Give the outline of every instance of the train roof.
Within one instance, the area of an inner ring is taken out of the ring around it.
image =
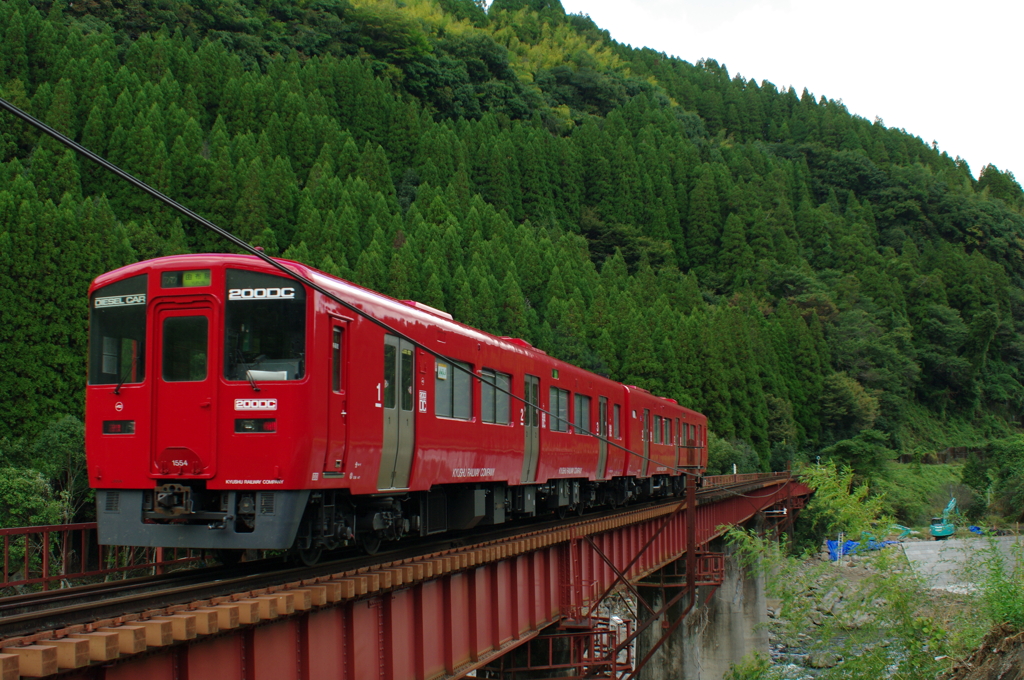
[[[414,300],[400,300],[321,271],[303,263],[281,258],[273,258],[286,267],[328,289],[335,289],[346,296],[358,308],[367,303],[383,307],[397,316],[468,336],[510,352],[523,354],[548,363],[555,368],[582,372],[598,380],[620,385],[616,381],[553,357],[523,339],[504,336],[496,336],[458,321],[449,314]],[[90,294],[97,288],[154,269],[163,270],[181,267],[207,267],[242,266],[280,275],[279,271],[254,255],[205,253],[167,256],[134,263],[100,275],[92,283],[89,290]],[[699,413],[680,405],[675,400],[654,395],[647,390],[633,385],[624,385],[629,390],[645,394],[693,414]]]

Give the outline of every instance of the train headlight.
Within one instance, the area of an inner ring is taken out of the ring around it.
[[[235,419],[235,433],[269,433],[276,432],[276,419]]]

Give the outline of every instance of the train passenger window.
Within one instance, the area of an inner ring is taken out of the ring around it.
[[[613,410],[613,437],[616,439],[620,438],[620,424],[621,406],[615,403]]]
[[[511,376],[506,374],[496,373],[497,387],[505,391],[503,392],[495,390],[495,422],[499,424],[509,424],[510,402],[510,397],[508,393],[511,392]]]
[[[585,434],[589,432],[591,397],[576,393],[575,398],[573,423],[577,434]]]
[[[397,351],[397,347],[393,345],[387,344],[384,348],[384,408],[394,409],[396,405]]]
[[[335,392],[341,392],[343,335],[343,329],[339,327],[333,328],[332,347],[332,390]]]
[[[549,411],[551,415],[549,426],[550,430],[556,432],[568,432],[569,416],[568,412],[569,404],[569,392],[555,387],[551,387],[549,393],[550,398],[549,407]]]
[[[90,302],[90,332],[88,382],[93,385],[142,383],[145,375],[146,310],[148,275],[144,274],[113,283],[95,291]]]
[[[454,375],[453,394],[453,417],[463,419],[470,419],[472,415],[472,377],[465,371],[456,370]],[[467,371],[472,370],[470,364],[461,364]]]
[[[482,369],[481,374],[481,418],[484,423],[509,424],[509,397],[507,393],[511,388],[511,376],[489,369]]]
[[[412,349],[401,349],[401,410],[409,412],[413,410],[414,394],[413,396],[414,382],[414,357]]]
[[[243,270],[228,269],[226,273],[226,295],[224,327],[224,377],[229,380],[247,380],[253,377],[257,382],[297,380],[304,376],[306,309],[306,295],[304,287],[296,281],[273,275]]]
[[[461,370],[445,362],[437,361],[435,365],[435,416],[464,419],[470,419],[472,415],[472,378],[466,371],[472,370],[470,365],[461,362],[457,364],[466,370]]]
[[[164,318],[162,339],[163,349],[163,380],[170,382],[201,381],[207,377],[207,350],[208,320],[206,316],[178,316]]]
[[[663,420],[661,416],[655,416],[654,421],[654,426],[653,439],[654,443],[662,443],[662,422]]]

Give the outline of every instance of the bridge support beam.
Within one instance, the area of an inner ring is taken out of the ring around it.
[[[764,577],[742,567],[736,555],[720,538],[710,544],[711,550],[724,552],[726,556],[721,586],[703,585],[696,588],[696,601],[683,622],[672,632],[639,673],[639,680],[719,680],[727,674],[731,665],[754,651],[768,653],[767,612]],[[641,634],[637,641],[636,657],[642,658],[687,608],[690,599],[685,595],[668,612]],[[644,580],[651,585],[639,585],[639,594],[655,612],[676,594],[675,589],[652,585],[663,575],[656,573]],[[666,581],[676,578],[675,574],[682,571],[682,564],[666,566]],[[649,611],[642,605],[638,608],[641,616]]]

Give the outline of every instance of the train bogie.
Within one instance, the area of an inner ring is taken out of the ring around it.
[[[635,387],[625,386],[557,360],[521,340],[496,337],[458,323],[446,314],[412,301],[398,301],[290,262],[289,266],[352,305],[358,313],[283,276],[254,257],[228,255],[162,257],[98,277],[91,290],[90,368],[87,395],[87,447],[90,483],[96,489],[102,542],[123,544],[225,548],[299,548],[309,552],[358,542],[372,550],[381,540],[475,528],[550,511],[561,513],[679,491],[680,473],[699,474],[706,463],[704,416]]]

